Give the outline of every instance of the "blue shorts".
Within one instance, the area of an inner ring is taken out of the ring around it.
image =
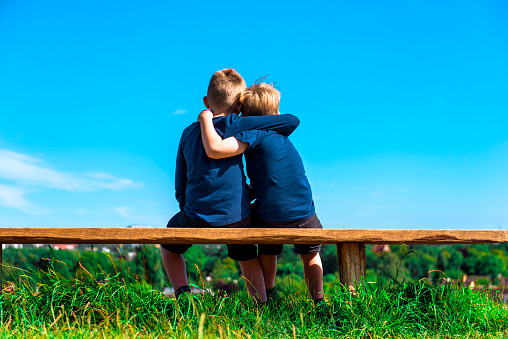
[[[250,217],[248,217],[237,222],[231,224],[220,226],[213,226],[203,220],[193,218],[186,216],[184,212],[180,211],[170,219],[167,225],[168,228],[244,228],[252,228],[252,221]],[[231,259],[239,261],[245,261],[255,259],[257,256],[257,247],[253,244],[228,244],[228,255]],[[169,251],[179,254],[185,253],[193,244],[161,244],[161,247],[168,251]]]

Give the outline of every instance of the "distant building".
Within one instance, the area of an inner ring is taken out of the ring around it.
[[[53,244],[53,248],[59,250],[76,250],[78,248],[78,244]]]
[[[23,248],[24,245],[22,244],[2,244],[2,249],[11,248],[19,249]]]
[[[2,244],[2,249],[11,248],[19,249],[24,248],[40,248],[46,245],[44,244]]]
[[[372,252],[391,252],[390,246],[387,244],[375,244],[372,250]]]

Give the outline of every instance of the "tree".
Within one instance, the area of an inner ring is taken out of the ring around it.
[[[134,261],[135,265],[136,273],[140,278],[144,280],[148,283],[157,287],[161,289],[166,277],[165,271],[163,267],[162,260],[160,254],[160,250],[151,244],[144,244],[136,247],[136,256]]]
[[[417,250],[414,254],[411,254],[406,257],[406,265],[412,278],[417,280],[428,277],[429,271],[433,270],[437,268],[437,258],[421,250]]]
[[[498,274],[503,273],[506,269],[506,265],[502,258],[491,254],[486,254],[481,257],[476,263],[475,271],[476,271],[478,275],[487,275],[493,277],[491,278],[496,278]]]
[[[338,266],[338,262],[336,246],[334,245],[323,245],[322,250],[320,254],[323,266],[323,275],[331,274],[335,274],[337,272]]]

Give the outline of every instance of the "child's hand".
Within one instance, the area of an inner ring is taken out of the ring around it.
[[[209,110],[203,110],[199,115],[197,121],[201,123],[203,120],[208,118],[211,119],[213,118],[213,113]]]

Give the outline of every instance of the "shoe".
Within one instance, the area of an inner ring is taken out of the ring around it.
[[[315,306],[316,310],[316,317],[319,319],[327,320],[331,318],[332,316],[332,311],[329,305],[328,305],[324,299],[319,300],[321,301],[316,302]]]
[[[192,293],[192,290],[190,286],[186,285],[180,287],[174,292],[176,299],[179,299],[183,294],[188,293]]]
[[[280,300],[280,297],[276,289],[274,288],[270,289],[267,289],[266,292],[268,302],[276,302]]]

